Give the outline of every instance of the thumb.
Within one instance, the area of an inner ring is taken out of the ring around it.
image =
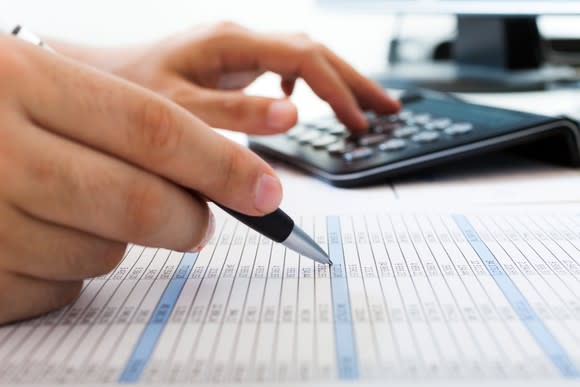
[[[199,89],[192,89],[192,93],[181,100],[177,102],[211,126],[221,128],[245,132],[249,134],[272,134],[286,131],[297,123],[297,110],[294,104],[286,98],[278,99],[247,95],[241,91],[230,91]]]

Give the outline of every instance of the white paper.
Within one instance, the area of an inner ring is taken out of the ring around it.
[[[295,219],[328,251],[335,264],[331,267],[315,263],[261,236],[220,212],[216,235],[199,255],[132,246],[114,272],[87,282],[80,297],[68,307],[37,319],[0,327],[0,384],[43,383],[158,383],[162,384],[284,382],[417,381],[427,385],[457,380],[463,383],[536,380],[575,381],[580,377],[580,211],[569,206],[558,210],[503,210],[456,213],[415,212],[369,213],[365,215],[305,216]]]

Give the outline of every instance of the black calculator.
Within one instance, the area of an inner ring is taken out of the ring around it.
[[[255,136],[250,138],[250,147],[258,153],[285,161],[334,185],[345,187],[364,185],[381,181],[445,163],[458,162],[468,157],[507,148],[511,148],[534,156],[561,161],[575,167],[580,165],[580,129],[574,121],[561,117],[557,118],[467,103],[456,99],[428,96],[423,93],[410,93],[401,98],[404,108],[396,115],[375,115],[368,112],[369,128],[365,133],[354,135],[333,116],[302,122],[284,134],[269,136]]]

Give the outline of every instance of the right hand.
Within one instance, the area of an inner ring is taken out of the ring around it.
[[[276,210],[281,200],[281,186],[271,167],[250,151],[224,138],[183,108],[143,88],[10,37],[0,37],[0,324],[41,314],[64,305],[74,299],[81,289],[82,280],[109,272],[121,260],[128,242],[184,251],[200,249],[206,240],[211,217],[204,196],[248,215],[262,215]]]

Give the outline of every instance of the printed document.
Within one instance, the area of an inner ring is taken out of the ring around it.
[[[57,383],[111,384],[122,383],[198,384],[304,382],[312,383],[352,381],[419,381],[432,384],[448,380],[474,381],[577,380],[580,376],[580,213],[569,211],[511,211],[438,213],[409,211],[352,215],[306,216],[294,218],[328,252],[334,263],[331,267],[316,263],[254,232],[220,212],[215,236],[200,253],[183,253],[132,245],[113,273],[87,281],[79,298],[66,308],[35,319],[0,327],[0,384]]]

